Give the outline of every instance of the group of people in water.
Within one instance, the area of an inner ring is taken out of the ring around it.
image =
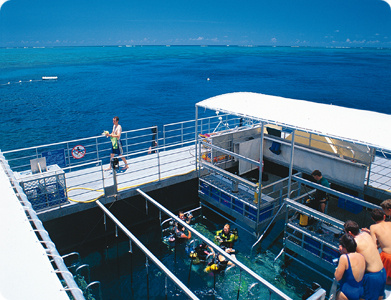
[[[228,266],[235,266],[231,261],[226,259],[223,255],[219,254],[216,255],[215,251],[206,242],[202,242],[190,250],[189,254],[193,264],[206,263],[206,266],[204,270],[207,273],[211,272],[216,273],[226,270]],[[235,257],[236,250],[233,248],[234,244],[238,239],[238,233],[237,229],[231,229],[229,224],[225,224],[223,228],[215,233],[214,243],[227,253],[234,257]],[[170,242],[180,243],[191,239],[191,231],[187,230],[180,223],[175,223],[172,228],[172,232],[169,238]],[[189,225],[193,216],[190,214],[186,214],[180,211],[178,217]]]
[[[388,220],[391,214],[391,199],[381,202],[382,209],[375,209],[371,212],[371,216],[375,224],[371,225],[369,229],[365,228],[360,229],[359,226],[355,221],[349,220],[345,222],[344,227],[345,234],[340,239],[340,243],[339,250],[341,254],[335,273],[335,279],[339,281],[340,285],[340,289],[337,295],[337,299],[346,299],[353,300],[357,299],[374,300],[379,300],[383,299],[385,291],[385,285],[391,284],[391,224]],[[382,248],[380,254],[378,248]]]

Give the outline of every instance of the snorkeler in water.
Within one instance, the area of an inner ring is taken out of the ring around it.
[[[228,266],[236,266],[232,262],[226,259],[223,255],[219,254],[215,260],[208,264],[209,265],[205,268],[204,272],[208,273],[210,272],[219,273],[226,270]],[[230,248],[225,248],[225,252],[229,254],[233,257],[236,258],[234,253],[235,251],[234,249]]]
[[[202,242],[202,243],[197,246],[196,246],[194,250],[190,252],[189,256],[193,259],[193,263],[196,264],[200,263],[201,262],[206,262],[210,256],[211,257],[214,258],[215,254],[215,253],[212,247],[208,246],[205,242]]]

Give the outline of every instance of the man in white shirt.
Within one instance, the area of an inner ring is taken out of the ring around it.
[[[112,160],[116,154],[118,155],[122,155],[123,153],[122,148],[122,144],[120,139],[122,131],[122,128],[120,124],[119,126],[119,118],[120,117],[116,116],[113,119],[113,129],[111,134],[106,132],[106,136],[111,138],[112,144],[112,150],[110,162]],[[129,167],[125,158],[126,157],[121,157],[125,165],[121,170],[125,170],[129,168]],[[111,162],[108,169],[105,170],[110,170],[111,168]]]

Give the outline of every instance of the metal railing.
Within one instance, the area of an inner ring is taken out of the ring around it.
[[[208,239],[193,228],[159,203],[141,190],[137,189],[138,193],[145,198],[148,202],[152,204],[159,209],[159,216],[161,216],[161,212],[165,213],[165,214],[185,228],[204,242],[209,246],[213,248],[214,251],[233,263],[242,270],[246,272],[250,276],[263,286],[269,291],[269,298],[273,295],[277,296],[282,299],[291,299],[291,298],[257,274],[235,258],[216,245],[212,241]]]
[[[3,160],[0,161],[3,163],[4,170],[9,178],[14,190],[16,195],[21,203],[24,209],[28,219],[33,225],[37,229],[34,231],[38,232],[37,236],[41,244],[46,247],[48,258],[52,258],[52,263],[58,268],[55,271],[57,275],[60,275],[66,284],[64,290],[69,291],[76,300],[80,300],[85,299],[83,293],[74,280],[73,276],[68,270],[62,258],[59,254],[56,248],[54,243],[52,242],[48,233],[45,229],[42,223],[39,219],[35,211],[32,207],[26,196],[19,185],[14,177],[9,165],[4,164]]]
[[[11,167],[15,171],[21,171],[30,169],[30,160],[44,156],[47,157],[47,164],[57,164],[62,168],[81,165],[87,163],[101,160],[105,163],[109,162],[111,150],[111,141],[103,135],[66,141],[7,151],[2,151]],[[180,122],[163,125],[161,130],[156,126],[142,128],[122,132],[121,138],[124,156],[130,154],[137,155],[143,154],[145,150],[152,151],[157,147],[164,151],[175,145],[182,146],[195,141],[196,124],[194,120]],[[218,116],[213,116],[199,119],[198,132],[212,132],[220,122]],[[224,123],[230,123],[231,128],[238,125],[238,118],[227,115],[223,115]],[[72,154],[72,150],[78,146],[82,146],[84,156],[75,158]]]
[[[169,279],[178,286],[181,290],[185,292],[188,297],[192,299],[200,299],[196,295],[185,286],[166,266],[161,263],[159,259],[155,256],[120,222],[103,204],[96,200],[96,203],[102,210],[121,230],[123,232],[130,238],[130,248],[131,246],[130,252],[132,252],[132,242],[136,244],[139,249],[146,255],[146,259],[147,261],[146,266],[148,269],[148,258],[153,261],[156,266],[163,272],[164,272]],[[166,287],[167,290],[167,284]]]

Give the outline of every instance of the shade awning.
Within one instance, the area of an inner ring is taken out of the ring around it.
[[[220,95],[198,102],[196,106],[248,118],[254,119],[272,124],[277,124],[291,129],[295,129],[317,134],[381,149],[391,151],[391,140],[388,131],[391,126],[391,115],[368,111],[312,102],[262,94],[246,92],[239,92]]]

